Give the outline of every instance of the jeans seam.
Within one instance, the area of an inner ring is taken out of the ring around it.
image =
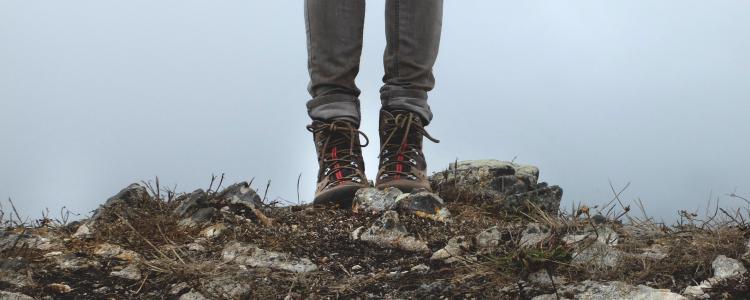
[[[400,77],[399,65],[400,63],[399,59],[400,43],[400,30],[401,26],[400,11],[400,0],[395,0],[395,17],[394,48],[394,72],[396,78]]]

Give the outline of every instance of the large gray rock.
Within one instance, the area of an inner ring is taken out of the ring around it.
[[[296,258],[289,254],[261,249],[253,245],[246,244],[235,241],[227,244],[222,251],[222,260],[225,262],[254,267],[268,268],[293,272],[302,273],[311,272],[317,270],[317,266],[306,258]]]
[[[389,187],[384,189],[370,188],[363,188],[358,190],[355,194],[352,204],[352,211],[359,213],[379,213],[393,209],[396,205],[396,198],[404,194],[397,188]]]
[[[538,168],[528,165],[522,165],[511,162],[495,160],[467,160],[451,164],[447,170],[436,173],[429,178],[433,189],[441,194],[448,191],[452,191],[456,194],[475,196],[494,199],[505,207],[515,209],[522,208],[531,203],[550,213],[557,214],[563,190],[557,186],[549,186],[545,183],[538,183],[539,172]]]
[[[394,211],[386,211],[370,228],[366,229],[362,227],[357,228],[352,234],[352,239],[359,240],[377,245],[386,248],[390,248],[399,249],[412,252],[430,252],[426,243],[410,235],[399,219],[398,213]]]
[[[713,288],[711,287],[724,280],[741,276],[747,272],[747,270],[741,262],[723,255],[719,255],[712,263],[714,275],[712,278],[702,281],[699,285],[687,287],[683,292],[683,294],[694,299],[708,299],[711,297],[705,292]]]
[[[381,190],[376,188],[362,188],[357,191],[353,200],[352,208],[354,212],[361,213],[380,213],[391,210],[395,210],[404,213],[413,213],[418,216],[445,222],[450,217],[450,213],[445,207],[444,201],[436,194],[425,191],[417,191],[413,193],[402,193],[398,188],[389,187]]]
[[[211,220],[217,213],[219,208],[230,207],[235,214],[243,215],[248,214],[262,207],[262,200],[255,190],[251,188],[247,182],[241,182],[229,186],[215,195],[211,195],[200,189],[178,198],[179,204],[172,213],[183,219],[179,220],[180,225],[191,227],[196,226]]]
[[[80,225],[72,236],[76,238],[84,239],[93,237],[97,222],[109,211],[114,211],[123,216],[124,217],[130,216],[135,209],[145,201],[151,200],[148,190],[142,185],[137,183],[133,183],[108,199],[105,203],[99,206],[94,212],[93,216]]]
[[[645,300],[682,300],[687,298],[666,289],[655,289],[644,285],[634,286],[620,281],[604,282],[599,282],[587,280],[576,284],[562,286],[559,290],[559,294],[570,294],[574,295],[573,299],[598,300],[622,299]],[[538,300],[557,299],[556,294],[548,294],[535,297],[533,300]]]

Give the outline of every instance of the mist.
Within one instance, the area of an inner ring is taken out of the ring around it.
[[[82,1],[40,1],[0,0],[0,201],[11,197],[22,214],[37,217],[46,207],[55,212],[64,206],[83,216],[126,185],[159,176],[162,185],[186,192],[207,187],[212,174],[226,174],[225,183],[254,179],[254,187],[264,193],[269,179],[268,198],[285,204],[311,201],[317,168],[311,134],[305,130],[308,73],[302,2],[298,1]],[[628,205],[640,198],[650,216],[671,221],[679,210],[704,210],[709,197],[728,208],[747,204],[726,194],[750,195],[750,120],[750,21],[750,1],[490,1],[446,1],[440,55],[434,72],[438,82],[429,99],[435,118],[427,130],[442,142],[425,146],[430,171],[439,171],[455,160],[493,158],[540,166],[542,180],[564,187],[563,209],[578,203],[603,204],[613,198],[610,182],[616,191],[630,184],[621,197]],[[369,177],[374,178],[377,162],[377,117],[385,42],[383,1],[369,1],[358,86],[362,89],[362,128],[375,142],[364,151]],[[297,178],[301,174],[298,200]]]

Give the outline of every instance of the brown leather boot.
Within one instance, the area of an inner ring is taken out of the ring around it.
[[[418,189],[424,189],[430,191],[430,185],[427,179],[426,168],[426,163],[422,149],[423,136],[436,143],[440,141],[431,137],[425,130],[421,118],[415,113],[397,110],[389,111],[381,109],[380,116],[380,135],[381,145],[379,169],[376,181],[376,188],[395,187],[406,193]]]
[[[364,162],[362,156],[361,148],[369,143],[367,136],[356,128],[354,124],[347,121],[337,120],[330,122],[315,121],[306,127],[313,135],[318,155],[319,169],[314,204],[337,204],[342,207],[349,207],[356,191],[361,188],[368,187],[368,182],[365,176]],[[366,141],[365,145],[360,145],[359,137],[360,133]]]

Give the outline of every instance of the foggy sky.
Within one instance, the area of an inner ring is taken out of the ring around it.
[[[311,134],[305,130],[308,74],[302,1],[144,1],[46,1],[0,0],[0,201],[11,197],[24,215],[38,216],[45,206],[56,212],[63,205],[83,215],[128,184],[160,176],[162,183],[186,192],[207,187],[211,174],[227,173],[226,183],[253,179],[262,194],[267,180],[272,180],[268,198],[297,202],[296,177],[301,173],[301,202],[312,200],[317,165]],[[456,159],[495,158],[540,166],[542,180],[564,187],[564,209],[578,202],[601,204],[611,200],[610,180],[618,189],[631,182],[622,199],[629,203],[640,197],[651,215],[671,220],[678,209],[703,209],[709,196],[720,197],[722,205],[735,206],[742,203],[725,195],[736,191],[750,197],[750,20],[750,2],[683,0],[646,1],[446,1],[441,50],[435,70],[437,84],[429,99],[435,118],[427,130],[443,142],[425,145],[430,171],[440,170]],[[369,178],[374,178],[377,161],[377,114],[382,73],[382,53],[385,45],[382,1],[369,1],[361,69],[357,82],[362,90],[363,129],[375,142],[365,152]]]

